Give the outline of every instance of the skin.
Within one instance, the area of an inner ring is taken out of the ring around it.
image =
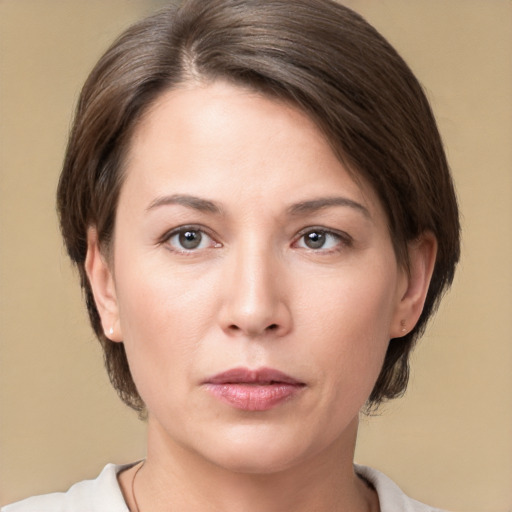
[[[383,210],[373,190],[352,179],[313,122],[300,109],[220,81],[190,84],[162,95],[138,125],[132,141],[118,207],[114,241],[108,262],[98,247],[95,230],[91,228],[86,266],[105,331],[113,341],[125,344],[132,374],[148,411],[148,455],[134,486],[140,510],[217,510],[318,511],[379,509],[376,495],[354,473],[352,465],[359,413],[377,380],[389,340],[403,335],[401,321],[411,330],[421,312],[435,257],[436,241],[426,234],[409,247],[410,274],[397,263]],[[293,396],[267,411],[240,411],[212,395],[203,384],[210,376],[237,367],[278,369],[304,384]],[[203,234],[198,247],[186,250],[180,243],[179,229]],[[133,469],[121,474],[120,484],[131,508]]]

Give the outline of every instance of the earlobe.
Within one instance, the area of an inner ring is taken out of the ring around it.
[[[85,264],[85,268],[92,290],[96,306],[100,316],[105,335],[112,341],[118,342],[122,341],[122,334],[119,319],[119,313],[114,280],[111,269],[104,256],[101,252],[96,229],[90,226],[87,235],[87,254]]]
[[[396,338],[404,336],[414,328],[422,312],[432,276],[436,259],[437,249],[437,241],[434,235],[430,232],[425,232],[417,239],[410,243],[408,247],[409,263],[409,271],[407,275],[405,290],[401,292],[401,297],[396,309],[391,329],[390,338]]]

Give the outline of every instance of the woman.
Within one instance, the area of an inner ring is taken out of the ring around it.
[[[110,48],[92,72],[82,92],[57,194],[62,230],[70,256],[79,269],[92,325],[103,347],[108,373],[122,400],[148,418],[147,459],[130,466],[107,466],[95,482],[80,482],[66,493],[37,497],[4,508],[6,512],[32,510],[308,510],[433,510],[406,497],[389,479],[372,469],[353,465],[359,411],[403,394],[407,383],[409,353],[452,278],[459,255],[459,226],[455,195],[437,128],[425,96],[408,67],[384,39],[355,13],[329,0],[190,0],[177,10],[170,8],[132,27]]]

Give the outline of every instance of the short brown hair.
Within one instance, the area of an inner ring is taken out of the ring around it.
[[[432,232],[438,241],[438,252],[432,279],[422,314],[415,328],[402,338],[390,341],[383,367],[369,399],[370,406],[398,396],[406,389],[409,371],[408,362],[410,351],[437,305],[444,290],[451,284],[460,249],[458,209],[454,190],[442,144],[430,106],[419,83],[404,61],[383,37],[359,15],[331,0],[187,0],[179,7],[169,7],[129,28],[108,50],[92,71],[81,92],[58,189],[58,208],[63,236],[70,256],[78,267],[92,326],[103,347],[108,374],[121,399],[140,412],[144,407],[130,373],[123,344],[110,342],[104,334],[84,267],[87,249],[87,228],[95,225],[101,246],[108,248],[113,233],[119,192],[123,181],[123,160],[138,120],[162,93],[190,80],[225,79],[291,102],[308,114],[323,132],[338,156],[355,174],[368,182],[376,192],[388,216],[389,227],[398,261],[407,266],[407,244],[426,231]]]

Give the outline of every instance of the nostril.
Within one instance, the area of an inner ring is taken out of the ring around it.
[[[267,328],[267,330],[276,330],[278,327],[278,325],[274,323],[274,324],[269,325]]]

